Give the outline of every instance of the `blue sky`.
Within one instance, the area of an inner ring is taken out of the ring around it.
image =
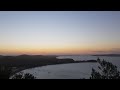
[[[96,53],[100,52],[109,53],[119,53],[120,51],[120,39],[119,41],[120,35],[120,12],[118,11],[0,11],[0,54],[20,54],[24,53],[37,54],[86,54],[90,53],[91,54],[96,52]]]

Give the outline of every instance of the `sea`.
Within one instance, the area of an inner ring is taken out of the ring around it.
[[[34,68],[30,69],[23,70],[22,72],[25,73],[30,73],[34,75],[37,79],[89,79],[91,75],[92,69],[93,67],[95,70],[99,70],[98,69],[99,64],[97,63],[87,62],[89,63],[77,63],[65,64],[55,65],[51,65],[39,67]],[[75,56],[77,55],[73,56],[75,55],[70,56],[72,55],[68,56],[59,56],[56,58],[61,59],[70,58],[76,61],[85,60],[97,60],[98,56],[85,55],[81,55]],[[118,67],[118,70],[120,70],[120,57],[116,57],[104,56],[99,56],[99,57],[102,61],[103,59],[107,61],[111,62]]]

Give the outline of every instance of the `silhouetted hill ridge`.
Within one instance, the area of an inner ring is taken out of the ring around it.
[[[35,55],[21,55],[17,56],[4,56],[0,58],[0,65],[12,66],[16,67],[21,66],[21,67],[28,66],[36,66],[47,65],[52,64],[67,63],[74,63],[74,60],[72,59],[57,59],[56,56],[49,56]]]

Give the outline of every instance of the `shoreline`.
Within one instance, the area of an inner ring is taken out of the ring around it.
[[[41,67],[45,66],[58,65],[68,64],[81,63],[97,63],[97,61],[96,60],[92,61],[88,60],[86,61],[76,61],[69,63],[63,63],[51,64],[44,65],[31,67],[22,67],[17,70],[18,71],[13,72],[13,74],[11,75],[13,75],[27,69],[31,69]]]
[[[23,70],[32,68],[44,66],[51,65],[67,64],[74,63],[93,63],[98,61],[94,60],[84,60],[76,61],[70,58],[60,59],[56,58],[60,56],[55,55],[49,56],[51,55],[43,55],[45,56],[41,55],[20,55],[18,56],[2,56],[0,59],[0,65],[4,67],[6,67],[4,66],[12,68],[12,72],[11,75],[15,75],[14,74],[19,72]]]

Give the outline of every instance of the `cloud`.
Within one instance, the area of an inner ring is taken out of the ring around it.
[[[103,53],[107,51],[105,51],[91,51],[97,53]]]
[[[112,50],[119,51],[120,51],[120,48],[112,48]]]
[[[109,52],[114,53],[120,53],[120,48],[114,48]]]
[[[111,49],[106,51],[100,50],[102,51],[98,51],[96,50],[97,51],[92,51],[93,53],[104,54],[120,54],[120,48],[113,48]]]

